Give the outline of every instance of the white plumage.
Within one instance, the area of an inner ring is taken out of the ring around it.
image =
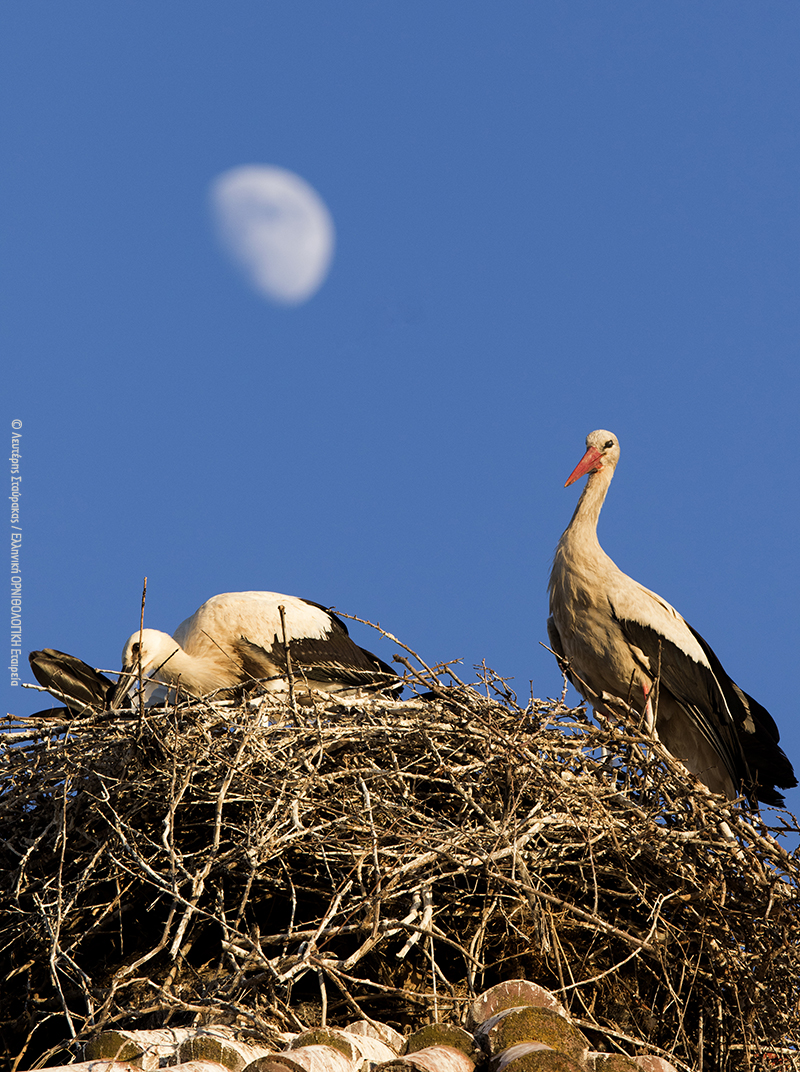
[[[284,607],[286,640],[295,684],[332,692],[348,689],[400,689],[399,679],[387,664],[352,641],[344,623],[324,606],[290,595],[258,591],[220,594],[209,599],[194,614],[179,625],[172,637],[153,628],[133,633],[125,645],[122,656],[122,674],[111,705],[117,706],[138,680],[140,663],[148,699],[158,687],[177,688],[186,695],[197,697],[258,682],[268,692],[287,689],[287,655],[279,607]]]
[[[788,788],[798,784],[790,763],[778,744],[779,732],[771,715],[728,676],[710,647],[670,604],[623,573],[600,547],[596,531],[599,514],[619,458],[619,444],[614,434],[600,429],[587,436],[586,453],[567,481],[567,485],[588,473],[587,483],[572,519],[556,549],[550,580],[550,618],[547,625],[552,645],[577,690],[598,710],[640,711],[652,722],[663,744],[712,790],[734,798],[743,790],[755,807],[755,800],[773,804],[784,803],[775,786]]]

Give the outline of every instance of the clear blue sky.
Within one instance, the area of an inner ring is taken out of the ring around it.
[[[138,619],[142,577],[149,576],[146,624],[169,631],[214,593],[253,588],[301,595],[380,622],[429,660],[487,661],[523,694],[559,694],[561,675],[545,650],[546,584],[552,551],[580,492],[562,488],[590,430],[604,426],[620,436],[623,456],[601,520],[601,542],[621,568],[671,601],[712,644],[730,673],[774,713],[795,764],[800,765],[795,669],[798,649],[798,226],[800,5],[794,0],[456,2],[124,0],[29,0],[4,5],[0,29],[2,124],[2,333],[6,422],[22,420],[24,650],[51,645],[113,670]],[[321,194],[335,221],[338,245],[329,278],[317,295],[295,309],[271,305],[248,286],[219,249],[208,210],[208,184],[225,169],[255,162],[295,170]],[[48,705],[42,696],[5,686],[5,708],[24,714]],[[390,659],[395,647],[357,626],[355,638]]]

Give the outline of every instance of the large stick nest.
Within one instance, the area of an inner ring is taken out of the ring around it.
[[[800,1044],[797,1014],[800,969],[798,863],[772,836],[799,828],[780,812],[779,829],[690,785],[690,777],[656,744],[617,724],[595,725],[560,702],[533,701],[523,710],[497,677],[484,673],[484,688],[438,688],[436,698],[340,705],[333,699],[296,712],[266,699],[237,705],[204,703],[137,714],[97,713],[83,718],[10,720],[3,742],[0,887],[0,1030],[11,1067],[28,1067],[103,1029],[215,1021],[243,1024],[262,1034],[367,1016],[405,1027],[461,1016],[470,997],[503,978],[525,977],[555,990],[598,1048],[667,1053],[679,1067],[695,1066],[701,1052],[708,1068],[759,1067],[762,1052]]]

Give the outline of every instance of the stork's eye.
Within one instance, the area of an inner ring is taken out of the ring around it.
[[[613,440],[608,440],[604,445],[603,449],[606,450],[610,449],[613,445]]]
[[[132,647],[132,654],[134,655],[138,655],[139,651],[139,645],[137,641]]]

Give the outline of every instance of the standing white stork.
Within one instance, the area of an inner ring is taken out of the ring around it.
[[[290,595],[256,591],[220,594],[206,601],[194,614],[178,626],[173,636],[149,628],[133,633],[123,648],[121,675],[111,705],[117,708],[139,678],[139,666],[146,682],[145,694],[148,699],[158,687],[177,688],[188,696],[199,697],[224,689],[234,689],[257,682],[268,691],[284,691],[287,687],[287,647],[292,674],[297,685],[330,692],[355,689],[400,691],[402,684],[391,668],[376,656],[355,644],[343,622],[324,606]],[[279,608],[284,608],[286,646]]]
[[[757,801],[780,806],[784,799],[775,787],[790,788],[798,784],[791,764],[779,745],[779,732],[771,715],[728,676],[711,648],[669,603],[619,570],[597,541],[597,521],[620,455],[619,441],[612,433],[598,429],[587,436],[586,452],[564,486],[589,473],[587,483],[573,516],[556,549],[549,585],[551,617],[547,621],[551,645],[577,690],[598,710],[641,710],[667,749],[711,790],[733,799],[743,791],[754,808]]]

